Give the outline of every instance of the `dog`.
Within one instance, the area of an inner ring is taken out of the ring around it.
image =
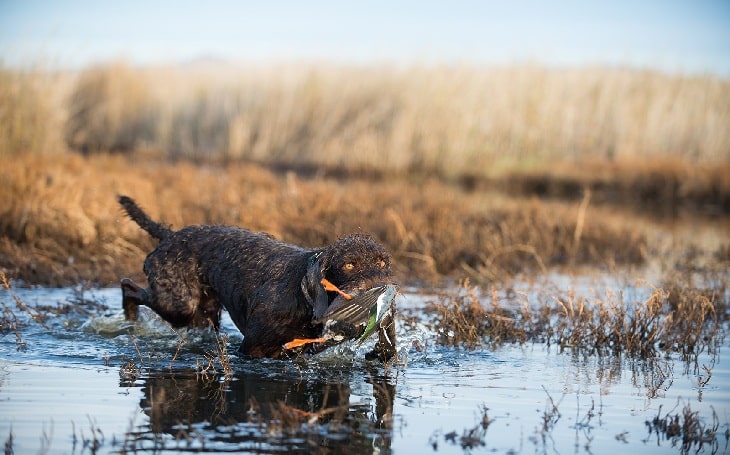
[[[328,246],[311,249],[281,242],[269,235],[235,227],[216,225],[188,226],[176,231],[151,219],[129,196],[119,196],[118,201],[130,218],[160,243],[147,257],[143,265],[149,288],[143,288],[127,277],[121,280],[124,315],[129,320],[136,320],[140,304],[149,307],[174,327],[207,328],[219,329],[221,312],[224,307],[244,337],[239,351],[247,356],[277,358],[285,355],[282,346],[294,338],[316,338],[323,330],[322,323],[317,321],[338,296],[337,292],[326,290],[322,283],[323,277],[342,291],[354,296],[375,286],[392,283],[390,257],[385,248],[368,235],[352,234],[340,238]],[[372,352],[367,353],[365,359],[387,361],[396,355],[394,309],[383,320],[378,330],[378,339]]]

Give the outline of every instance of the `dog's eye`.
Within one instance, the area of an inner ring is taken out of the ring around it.
[[[353,270],[354,268],[354,264],[349,262],[343,266],[344,271],[345,270]]]
[[[378,263],[378,265],[380,268],[384,268],[386,266],[386,262],[384,260],[380,260]]]

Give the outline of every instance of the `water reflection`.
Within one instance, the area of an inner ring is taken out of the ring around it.
[[[321,449],[338,453],[390,452],[393,402],[395,387],[388,375],[372,371],[355,371],[343,378],[325,378],[321,375],[313,375],[294,381],[289,378],[277,378],[266,372],[239,372],[228,381],[223,376],[202,375],[193,370],[159,370],[148,372],[134,383],[142,392],[139,406],[147,420],[126,434],[124,451],[205,450],[304,450],[316,452]],[[371,397],[353,394],[353,388],[362,389],[365,382],[370,384]],[[122,379],[120,386],[127,387],[128,383]]]

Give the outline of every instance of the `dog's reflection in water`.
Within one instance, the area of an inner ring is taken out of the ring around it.
[[[141,441],[150,440],[159,441],[161,435],[172,435],[178,445],[182,441],[198,440],[208,449],[205,439],[226,445],[220,449],[228,451],[246,443],[282,444],[287,447],[309,449],[315,446],[326,446],[340,453],[364,453],[390,447],[395,386],[380,372],[352,374],[346,379],[311,379],[271,378],[268,374],[254,373],[238,373],[228,380],[210,375],[201,375],[192,370],[183,372],[177,371],[162,370],[150,372],[135,383],[142,388],[141,410],[149,417],[149,428],[142,427],[142,432],[127,435],[125,443],[133,448],[144,445]],[[351,404],[351,380],[371,383],[373,399]]]

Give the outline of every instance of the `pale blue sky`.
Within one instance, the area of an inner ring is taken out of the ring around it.
[[[213,57],[236,61],[324,60],[343,62],[391,61],[406,63],[509,63],[530,61],[552,65],[625,64],[684,72],[711,72],[730,77],[730,0],[617,0],[596,2],[585,0],[546,1],[526,0],[502,1],[381,1],[355,2],[320,0],[298,1],[137,1],[80,1],[0,0],[0,57],[5,65],[20,66],[38,63],[71,68],[119,58],[142,64],[178,62]]]

